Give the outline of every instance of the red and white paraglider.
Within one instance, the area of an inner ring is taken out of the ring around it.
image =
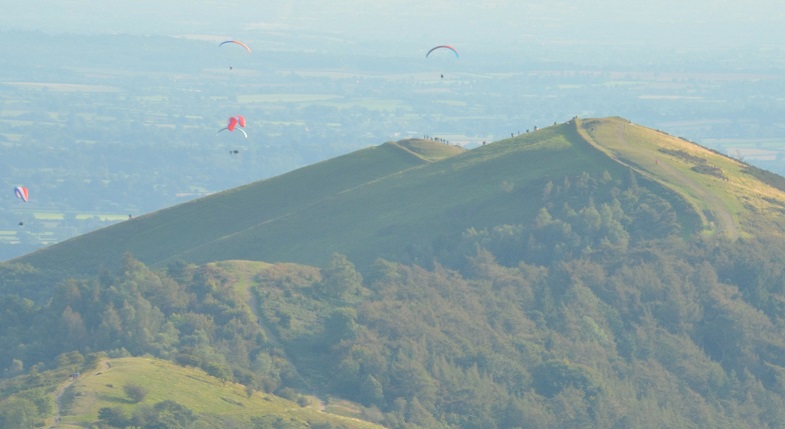
[[[438,45],[440,46],[436,46],[429,50],[426,54],[426,58],[433,52],[437,50],[444,49],[445,49],[449,50],[453,52],[456,58],[458,58],[459,54],[457,50],[453,47],[449,45]]]
[[[431,53],[435,51],[445,50],[450,51],[454,54],[456,58],[459,58],[459,54],[457,50],[453,47],[449,45],[439,45],[430,49],[426,54],[426,58],[428,58]],[[441,76],[443,79],[444,75],[442,72]]]
[[[22,186],[16,186],[14,190],[15,196],[25,202],[29,202],[29,192],[27,188]]]
[[[27,188],[23,186],[18,186],[14,188],[14,193],[17,198],[20,199],[25,202],[29,202],[29,192]],[[21,221],[18,224],[19,226],[23,226],[25,222]]]
[[[235,130],[239,130],[246,138],[248,137],[246,132],[242,128],[246,126],[246,121],[244,117],[239,115],[235,116],[229,118],[228,121],[227,126],[218,131],[219,133],[224,130],[227,130],[231,132]],[[236,128],[239,124],[240,128]]]
[[[219,44],[219,47],[229,43],[236,44],[243,47],[248,53],[251,53],[251,51],[250,47],[243,43],[239,41],[235,40],[228,40]]]

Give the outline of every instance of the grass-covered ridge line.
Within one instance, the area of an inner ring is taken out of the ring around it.
[[[748,165],[746,169],[742,170],[746,173],[751,175],[765,183],[781,191],[785,192],[785,178],[769,171],[761,169],[751,165]]]
[[[244,230],[257,224],[263,224],[288,215],[293,211],[306,210],[314,202],[384,176],[421,165],[424,160],[391,144],[383,144],[296,170],[286,174],[233,189],[146,215],[64,242],[22,258],[35,264],[64,268],[68,271],[79,273],[93,271],[101,264],[114,265],[127,250],[148,261],[162,260],[189,249],[203,245],[206,241],[218,239]]]
[[[271,178],[133,219],[56,245],[18,260],[57,270],[81,273],[96,272],[100,266],[115,266],[126,251],[148,264],[165,264],[178,259],[196,263],[232,259],[296,262],[320,266],[335,252],[345,254],[361,266],[368,266],[377,256],[395,259],[405,252],[412,255],[469,228],[483,228],[501,224],[531,224],[541,206],[542,190],[548,182],[559,184],[584,173],[595,176],[605,172],[618,179],[636,175],[641,183],[677,208],[684,235],[698,231],[734,238],[744,236],[759,228],[783,230],[779,214],[785,202],[785,192],[749,173],[750,166],[679,138],[635,124],[618,117],[570,121],[468,150],[425,139],[410,139],[368,148]],[[720,172],[722,176],[695,169],[694,158]]]
[[[540,203],[529,195],[532,186],[539,187],[547,177],[562,177],[580,171],[598,173],[607,167],[614,169],[598,152],[579,140],[573,144],[563,126],[555,126],[537,133],[503,141],[367,183],[352,190],[318,201],[307,211],[299,211],[266,225],[258,225],[237,235],[219,240],[177,256],[187,260],[205,261],[217,252],[231,259],[243,259],[257,251],[262,254],[259,259],[271,261],[292,261],[321,265],[326,257],[335,252],[345,253],[360,266],[367,266],[378,256],[394,259],[408,248],[428,247],[435,236],[444,236],[473,227],[483,227],[504,223],[527,222],[535,216]],[[258,250],[259,243],[285,243],[290,245]]]
[[[784,223],[778,213],[785,198],[785,192],[774,185],[774,180],[764,181],[748,173],[750,165],[680,138],[636,124],[622,118],[597,119],[576,120],[576,125],[580,133],[591,143],[605,152],[616,161],[628,166],[644,176],[676,192],[700,216],[703,232],[710,234],[718,233],[732,239],[757,233],[762,227],[769,233],[782,234]]]

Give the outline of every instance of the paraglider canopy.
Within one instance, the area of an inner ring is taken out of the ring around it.
[[[29,202],[29,192],[27,188],[22,186],[16,186],[14,190],[15,196],[25,202]]]
[[[229,43],[236,44],[241,46],[249,53],[251,53],[251,51],[250,47],[243,43],[239,41],[235,40],[228,40],[219,44],[219,47]]]
[[[233,116],[228,119],[227,126],[219,131],[219,133],[224,130],[233,131],[236,129],[243,133],[247,139],[247,133],[241,129],[243,127],[245,127],[246,123],[244,116],[239,115],[237,116]],[[236,128],[238,124],[241,128],[240,128]]]
[[[448,45],[441,45],[434,47],[427,52],[426,54],[426,58],[434,51],[440,49],[446,49],[451,50],[455,55],[457,59],[459,56],[459,54],[457,50],[453,47]]]
[[[240,127],[245,127],[246,123],[244,116],[237,115],[239,116],[235,116],[228,119],[227,127],[224,129],[228,129],[230,131],[234,131],[234,130],[239,123]]]
[[[236,117],[232,117],[228,120],[227,127],[226,127],[229,131],[233,131],[238,123],[238,118]]]

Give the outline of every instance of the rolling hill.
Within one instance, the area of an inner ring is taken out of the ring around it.
[[[573,120],[466,151],[426,139],[390,142],[137,218],[44,249],[0,266],[0,360],[7,383],[0,383],[0,426],[23,406],[43,419],[52,417],[51,392],[38,386],[44,370],[67,371],[71,366],[113,358],[117,365],[73,383],[80,394],[71,409],[57,414],[79,426],[95,420],[144,427],[145,415],[204,413],[205,418],[250,419],[256,427],[279,427],[278,422],[252,420],[247,409],[285,403],[271,396],[342,398],[364,418],[391,428],[648,427],[779,427],[785,416],[785,228],[785,179],[668,134],[615,118]],[[149,384],[150,400],[133,415],[116,388],[135,376],[143,383],[183,372],[189,380],[169,381],[186,386],[193,380],[214,380],[194,389],[211,412],[183,392],[171,393],[177,404],[159,405],[164,387]],[[351,427],[350,422],[311,423],[314,410],[279,409],[271,414],[303,427]]]
[[[634,174],[638,181],[678,208],[684,233],[720,234],[735,239],[752,228],[783,229],[778,214],[785,210],[785,194],[776,181],[766,184],[751,166],[675,137],[617,118],[577,119],[466,151],[456,147],[425,140],[390,142],[293,171],[284,175],[240,187],[123,222],[40,250],[12,261],[63,272],[94,273],[101,267],[113,267],[127,251],[143,262],[159,266],[176,260],[198,263],[226,259],[285,261],[321,265],[335,252],[346,254],[361,267],[367,267],[376,257],[395,258],[408,253],[414,261],[418,249],[432,247],[435,240],[452,240],[457,232],[499,224],[530,223],[540,204],[529,204],[547,182],[558,183],[579,173],[597,174],[606,171],[615,177]]]

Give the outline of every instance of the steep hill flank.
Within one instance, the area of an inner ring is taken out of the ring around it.
[[[346,254],[361,267],[367,266],[379,257],[397,260],[404,254],[415,259],[420,249],[434,247],[434,240],[451,240],[470,228],[482,228],[502,224],[531,223],[541,205],[542,186],[550,180],[557,182],[580,172],[596,175],[608,170],[616,177],[626,174],[626,169],[589,145],[577,133],[573,124],[563,124],[522,136],[497,142],[459,155],[370,182],[351,190],[318,201],[306,211],[293,212],[289,215],[186,251],[175,256],[190,261],[208,261],[218,253],[228,259],[260,259],[270,261],[292,261],[320,266],[333,251]],[[289,243],[281,247],[276,243]]]
[[[298,211],[306,211],[316,202],[366,183],[427,163],[425,158],[395,143],[386,143],[303,168],[266,180],[233,189],[143,216],[63,242],[18,259],[18,261],[73,273],[89,273],[101,266],[114,266],[124,252],[131,252],[146,261],[152,263],[223,237],[243,231],[256,225],[269,223]],[[435,150],[427,151],[428,145],[422,143],[423,152],[434,158],[439,158]],[[432,141],[431,147],[446,146]]]
[[[76,273],[96,272],[101,266],[115,266],[126,251],[147,264],[160,265],[179,259],[195,263],[231,259],[286,261],[322,266],[335,251],[347,255],[362,268],[380,257],[396,260],[404,255],[414,262],[421,251],[447,244],[468,229],[508,224],[531,224],[542,206],[544,186],[560,186],[583,175],[598,176],[606,173],[617,181],[637,176],[637,182],[675,207],[684,235],[699,231],[722,234],[732,238],[761,231],[783,231],[779,215],[785,208],[785,194],[748,173],[749,166],[686,141],[615,118],[570,121],[467,151],[433,141],[407,140],[369,148],[278,176],[154,213],[88,234],[17,259],[39,267]]]
[[[682,139],[632,123],[622,118],[600,119],[578,120],[579,131],[589,142],[615,160],[634,169],[644,176],[675,191],[700,215],[705,231],[709,233],[718,233],[734,239],[743,235],[756,234],[761,232],[782,234],[784,224],[782,218],[785,207],[785,192],[775,181],[763,182],[771,175],[739,161]]]

